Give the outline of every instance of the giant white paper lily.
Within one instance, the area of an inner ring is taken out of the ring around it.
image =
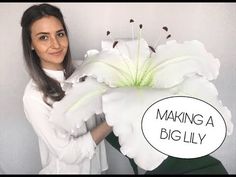
[[[62,100],[58,105],[54,104],[54,112],[51,118],[52,121],[62,127],[69,129],[74,125],[85,121],[94,113],[104,112],[109,125],[113,126],[114,134],[119,137],[119,142],[121,146],[121,152],[129,157],[134,159],[138,166],[146,170],[151,170],[157,167],[167,156],[152,148],[145,139],[141,131],[141,123],[142,115],[149,106],[156,101],[165,97],[175,95],[186,95],[195,97],[204,100],[212,105],[219,110],[225,119],[227,126],[227,133],[230,134],[233,128],[231,121],[231,113],[221,102],[218,98],[218,94],[214,85],[209,80],[217,79],[220,64],[219,60],[205,50],[204,45],[200,42],[195,40],[182,43],[178,43],[172,40],[163,45],[158,46],[157,53],[151,53],[147,43],[144,39],[136,40],[119,40],[115,47],[113,41],[102,41],[102,51],[92,50],[88,51],[85,59],[78,71],[67,81],[73,81],[75,85],[72,90],[67,93],[67,101]],[[77,81],[85,74],[91,78],[84,82],[85,87],[75,86],[81,84]],[[72,115],[77,115],[70,117],[62,116],[69,112]],[[85,109],[81,105],[90,105],[89,109]],[[83,93],[83,98],[86,97],[83,101],[80,94]],[[94,82],[96,78],[98,83]],[[66,121],[72,123],[65,123]]]

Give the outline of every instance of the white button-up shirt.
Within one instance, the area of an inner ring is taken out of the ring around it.
[[[108,169],[105,145],[104,140],[99,143],[99,145],[96,145],[91,135],[90,130],[100,123],[101,119],[94,116],[92,117],[79,128],[77,127],[70,132],[57,128],[53,123],[49,121],[50,113],[52,108],[46,104],[43,100],[43,94],[37,88],[36,84],[31,79],[25,89],[23,99],[24,109],[26,117],[31,124],[37,135],[39,140],[39,146],[42,165],[43,169],[38,173],[43,174],[51,174],[49,173],[58,174],[99,174],[103,171]],[[58,81],[63,85],[63,81],[65,80],[63,71],[56,71],[52,70],[44,69],[45,73]]]

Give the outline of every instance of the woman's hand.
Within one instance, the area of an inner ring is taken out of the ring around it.
[[[112,131],[112,127],[108,125],[106,121],[104,121],[92,130],[91,129],[91,134],[93,139],[96,144],[98,144]]]

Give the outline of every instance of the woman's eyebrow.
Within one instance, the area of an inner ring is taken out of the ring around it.
[[[51,34],[48,32],[40,32],[35,35],[38,36],[36,35],[46,34]],[[66,30],[62,29],[61,29],[55,32],[58,33]]]
[[[56,32],[57,33],[64,31],[62,32],[66,31],[63,29],[61,29]]]
[[[38,36],[36,35],[46,34],[51,34],[47,32],[40,32],[35,35]]]

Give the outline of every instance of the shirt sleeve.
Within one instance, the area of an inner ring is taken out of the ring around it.
[[[80,162],[87,158],[92,159],[96,148],[96,144],[93,139],[91,135],[90,131],[82,135],[75,139],[67,132],[57,127],[49,121],[50,110],[51,108],[45,103],[41,100],[29,95],[24,95],[23,99],[24,109],[27,118],[31,124],[36,133],[44,142],[47,146],[50,151],[61,160],[69,164],[75,164]]]

